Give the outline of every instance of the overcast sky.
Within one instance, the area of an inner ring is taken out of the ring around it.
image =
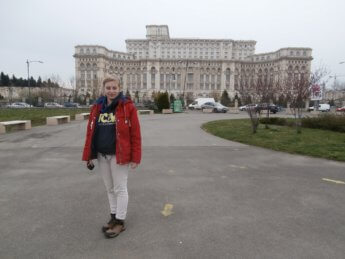
[[[10,75],[14,74],[18,77],[27,77],[26,60],[42,60],[44,64],[34,63],[30,64],[30,74],[36,78],[40,76],[44,79],[53,74],[58,75],[66,82],[75,73],[73,53],[75,45],[84,44],[96,44],[104,46],[111,50],[126,51],[125,40],[133,38],[145,38],[146,32],[145,26],[149,24],[165,24],[169,26],[170,38],[212,38],[216,39],[257,40],[256,53],[276,51],[280,48],[289,47],[309,47],[313,49],[313,68],[320,66],[320,63],[327,67],[332,75],[337,74],[341,80],[345,81],[345,64],[338,63],[345,60],[345,0],[235,0],[121,0],[100,0],[96,1],[82,0],[0,0],[0,70]]]

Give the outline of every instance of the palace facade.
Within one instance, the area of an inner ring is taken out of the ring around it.
[[[153,92],[166,91],[173,94],[177,97],[182,95],[192,98],[219,95],[225,90],[233,97],[239,93],[241,84],[260,77],[275,81],[293,74],[309,74],[311,69],[312,53],[312,48],[298,48],[292,47],[282,48],[274,52],[255,54],[255,40],[209,39],[179,38],[170,38],[169,30],[167,25],[146,25],[146,39],[126,39],[127,52],[114,51],[98,45],[79,45],[75,47],[75,66],[76,88],[79,96],[88,96],[93,99],[99,95],[103,78],[112,74],[120,76],[125,91],[129,91],[132,96],[136,95],[141,99],[150,99]]]

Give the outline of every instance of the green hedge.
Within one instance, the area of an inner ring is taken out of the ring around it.
[[[310,128],[328,130],[339,132],[345,132],[345,116],[339,116],[331,114],[326,114],[316,117],[308,117],[302,118],[302,127],[306,128]],[[265,124],[270,124],[286,126],[294,126],[294,119],[288,118],[289,119],[285,118],[274,117],[270,118],[262,118],[260,119],[260,123]]]

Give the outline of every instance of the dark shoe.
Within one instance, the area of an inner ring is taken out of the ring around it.
[[[124,220],[120,220],[116,219],[115,222],[114,226],[105,231],[104,233],[107,238],[113,238],[117,236],[122,232],[126,230]]]
[[[108,223],[102,227],[102,232],[105,233],[108,229],[112,228],[115,224],[116,216],[116,214],[111,214],[111,217]]]

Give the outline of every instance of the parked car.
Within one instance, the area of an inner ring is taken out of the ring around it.
[[[195,99],[192,103],[188,105],[188,108],[191,110],[197,109],[200,110],[202,105],[208,102],[215,102],[214,98],[199,98]]]
[[[53,102],[48,102],[44,104],[44,107],[47,108],[62,108],[63,106],[57,103]]]
[[[329,112],[330,110],[330,105],[328,104],[319,104],[318,109],[318,111],[325,112]],[[315,107],[313,106],[311,106],[307,109],[310,113],[310,111],[314,111]]]
[[[265,111],[269,110],[270,112],[275,114],[275,112],[276,114],[279,110],[278,106],[277,106],[273,104],[263,103],[259,104],[258,104],[256,108],[257,112],[264,111],[265,109]]]
[[[239,109],[241,111],[246,111],[251,108],[255,108],[258,106],[255,104],[246,104],[248,105],[240,106]]]
[[[212,109],[214,113],[215,112],[219,112],[226,113],[228,110],[228,108],[219,103],[215,102],[207,102],[202,105],[201,106],[202,111],[204,109]]]
[[[329,112],[330,110],[330,104],[319,104],[319,109],[317,110],[324,112]]]
[[[24,102],[15,102],[11,104],[9,104],[5,107],[10,108],[29,108],[33,106]]]
[[[345,106],[338,108],[336,108],[336,111],[341,112],[345,112]]]
[[[80,105],[77,103],[69,102],[65,102],[64,105],[64,107],[71,108],[80,108]]]

